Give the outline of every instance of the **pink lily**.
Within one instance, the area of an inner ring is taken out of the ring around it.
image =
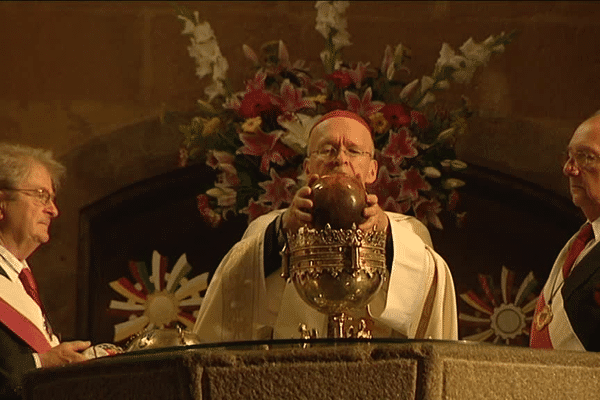
[[[288,71],[292,69],[292,65],[290,61],[289,53],[286,46],[283,41],[280,40],[278,44],[278,52],[277,59],[278,57],[278,62],[276,66],[267,68],[268,72],[273,75],[277,75],[284,71]]]
[[[364,118],[367,118],[371,115],[379,111],[384,105],[384,103],[379,101],[372,101],[372,91],[371,86],[365,90],[362,99],[358,97],[358,95],[352,92],[348,91],[345,92],[345,98],[348,105],[347,109],[358,114]]]
[[[222,216],[210,208],[208,195],[204,194],[197,195],[197,206],[203,218],[203,220],[213,228],[217,228],[222,220]]]
[[[425,224],[432,223],[433,226],[439,229],[444,229],[440,219],[438,215],[441,210],[441,206],[440,202],[436,198],[432,199],[420,198],[419,200],[413,203],[413,208],[415,211],[415,216]]]
[[[224,151],[212,150],[207,151],[207,157],[206,164],[214,169],[220,168],[219,167],[224,164],[233,164],[235,157],[233,154]]]
[[[430,190],[431,188],[430,184],[426,181],[420,173],[418,169],[412,167],[407,171],[402,172],[403,179],[400,194],[400,198],[408,198],[414,201],[418,199],[419,195],[418,190]]]
[[[238,94],[233,94],[233,95],[227,98],[224,103],[223,106],[224,109],[230,109],[239,112],[240,109],[242,104]]]
[[[265,189],[265,193],[259,199],[262,203],[269,202],[274,209],[278,209],[284,204],[286,205],[291,204],[294,194],[290,189],[294,186],[296,182],[293,179],[285,177],[280,177],[272,167],[270,171],[271,180],[269,181],[260,182],[258,185]]]
[[[259,59],[257,55],[252,48],[245,44],[243,44],[242,48],[245,56],[256,65],[259,65]]]
[[[387,45],[384,52],[384,55],[380,69],[381,74],[387,77],[388,81],[392,79],[394,70],[394,54],[390,45]]]
[[[353,82],[357,88],[360,88],[362,81],[363,81],[366,74],[368,63],[364,63],[359,61],[354,69],[349,70],[349,74]]]
[[[392,197],[388,197],[385,201],[381,207],[385,210],[399,213],[404,214],[410,209],[411,202],[409,201],[405,201],[399,202],[393,198]],[[380,203],[381,205],[381,200]]]
[[[318,93],[325,93],[327,88],[327,81],[323,79],[312,80],[308,75],[304,74],[299,74],[298,77],[301,82],[301,86],[308,89],[310,93],[310,91],[315,91]]]
[[[248,92],[256,90],[261,90],[261,91],[265,89],[265,83],[267,75],[264,71],[261,70],[256,73],[253,78],[246,81],[246,92]]]
[[[179,149],[178,158],[178,166],[181,167],[186,167],[188,163],[189,158],[189,154],[188,150],[184,147],[180,147]]]
[[[281,86],[280,93],[280,97],[274,101],[281,107],[281,109],[285,112],[293,113],[299,110],[304,109],[312,109],[316,108],[314,101],[308,100],[302,97],[303,93],[302,89],[293,86],[287,78]]]
[[[411,136],[408,129],[404,128],[397,132],[392,131],[389,137],[388,143],[382,150],[382,155],[391,158],[394,164],[399,165],[404,158],[412,158],[418,155],[418,151],[414,145],[416,140],[416,139]]]
[[[235,155],[222,151],[210,150],[207,155],[207,159],[206,164],[214,169],[220,170],[221,172],[218,176],[218,183],[222,184],[229,187],[234,187],[238,186],[240,182],[234,163]]]
[[[278,55],[279,67],[283,69],[284,70],[288,70],[292,68],[290,61],[289,53],[287,48],[282,40],[280,40],[279,43],[278,51]]]
[[[241,210],[242,213],[248,214],[248,223],[249,223],[260,216],[265,214],[275,209],[271,206],[265,205],[264,203],[258,202],[253,199],[251,199],[246,207]]]
[[[385,166],[382,166],[379,171],[377,180],[369,186],[369,192],[377,195],[380,202],[384,201],[390,196],[393,200],[398,199],[402,182],[401,178],[395,177],[391,177],[388,170]]]
[[[286,158],[291,158],[295,153],[294,151],[281,143],[280,140],[281,131],[279,134],[270,134],[260,131],[253,134],[240,133],[240,138],[244,145],[244,146],[237,150],[238,153],[261,157],[260,171],[266,175],[269,173],[270,162],[274,162],[280,165],[284,165]]]

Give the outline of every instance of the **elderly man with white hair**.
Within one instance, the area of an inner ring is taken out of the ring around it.
[[[58,338],[52,332],[31,271],[26,259],[41,245],[49,241],[49,228],[52,220],[58,216],[58,210],[54,201],[55,195],[64,167],[53,159],[49,151],[11,144],[0,143],[0,399],[20,398],[19,391],[24,374],[38,367],[52,367],[85,360],[81,352],[90,346],[90,342],[80,341],[60,343]]]

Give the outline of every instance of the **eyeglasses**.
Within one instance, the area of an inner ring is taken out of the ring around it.
[[[574,153],[567,152],[563,153],[562,165],[563,167],[573,159],[579,168],[585,168],[597,163],[600,159],[599,155],[589,152],[582,151],[578,151]]]
[[[33,197],[40,201],[44,206],[48,206],[51,202],[54,203],[55,201],[55,195],[52,194],[45,189],[25,189],[9,188],[2,189],[0,190],[15,191],[22,192],[29,196]]]
[[[329,160],[333,159],[338,156],[341,150],[347,157],[352,159],[356,158],[360,156],[367,156],[372,157],[371,152],[367,151],[362,151],[357,149],[351,148],[350,149],[344,148],[337,148],[331,145],[326,145],[309,154],[311,156],[315,156],[321,159],[325,160]]]

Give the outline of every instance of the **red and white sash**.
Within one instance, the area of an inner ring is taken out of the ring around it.
[[[551,343],[551,348],[555,349],[581,351],[585,351],[584,347],[575,333],[565,310],[562,294],[563,278],[562,268],[569,249],[575,238],[575,236],[568,241],[559,254],[554,264],[550,274],[542,292],[546,303],[552,298],[551,308],[553,317],[546,329]],[[531,329],[536,329],[533,323]]]
[[[0,297],[0,314],[2,323],[23,340],[37,353],[44,353],[50,350],[52,346],[48,340],[47,336],[43,333],[29,320],[12,307]]]
[[[54,335],[50,336],[45,328],[45,319],[42,311],[38,305],[22,288],[19,283],[10,281],[7,277],[0,276],[0,321],[29,345],[33,349],[38,353],[43,353],[59,343],[58,340]]]

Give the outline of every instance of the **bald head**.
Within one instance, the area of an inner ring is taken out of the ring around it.
[[[373,159],[374,145],[371,133],[366,123],[350,116],[331,116],[317,123],[312,129],[308,144],[308,156],[304,164],[305,172],[309,175],[316,174],[320,176],[332,174],[343,174],[355,177],[364,185],[373,182],[377,176],[377,162]]]
[[[335,133],[339,135],[354,139],[359,142],[364,143],[368,148],[365,150],[369,151],[372,157],[374,150],[374,144],[370,130],[362,123],[354,118],[342,117],[331,117],[317,123],[312,129],[309,137],[308,150],[308,154],[311,154],[311,151],[315,149],[315,143],[318,143],[321,137],[330,133]]]
[[[359,122],[370,135],[372,135],[371,128],[363,118],[357,114],[353,112],[346,110],[334,110],[325,114],[314,124],[309,133],[308,141],[309,143],[313,133],[315,130],[319,131],[322,124],[330,125],[326,122],[333,119],[337,119],[339,121],[340,118],[344,118],[352,120]],[[330,127],[326,129],[331,129],[331,126]]]
[[[568,159],[563,168],[563,173],[569,180],[569,187],[574,205],[579,207],[590,221],[593,221],[600,217],[600,115],[595,115],[582,123],[575,131],[568,145],[567,150],[569,155]]]
[[[595,132],[600,132],[600,114],[595,114],[595,115],[589,118],[579,125],[575,132],[576,134],[578,131]]]

